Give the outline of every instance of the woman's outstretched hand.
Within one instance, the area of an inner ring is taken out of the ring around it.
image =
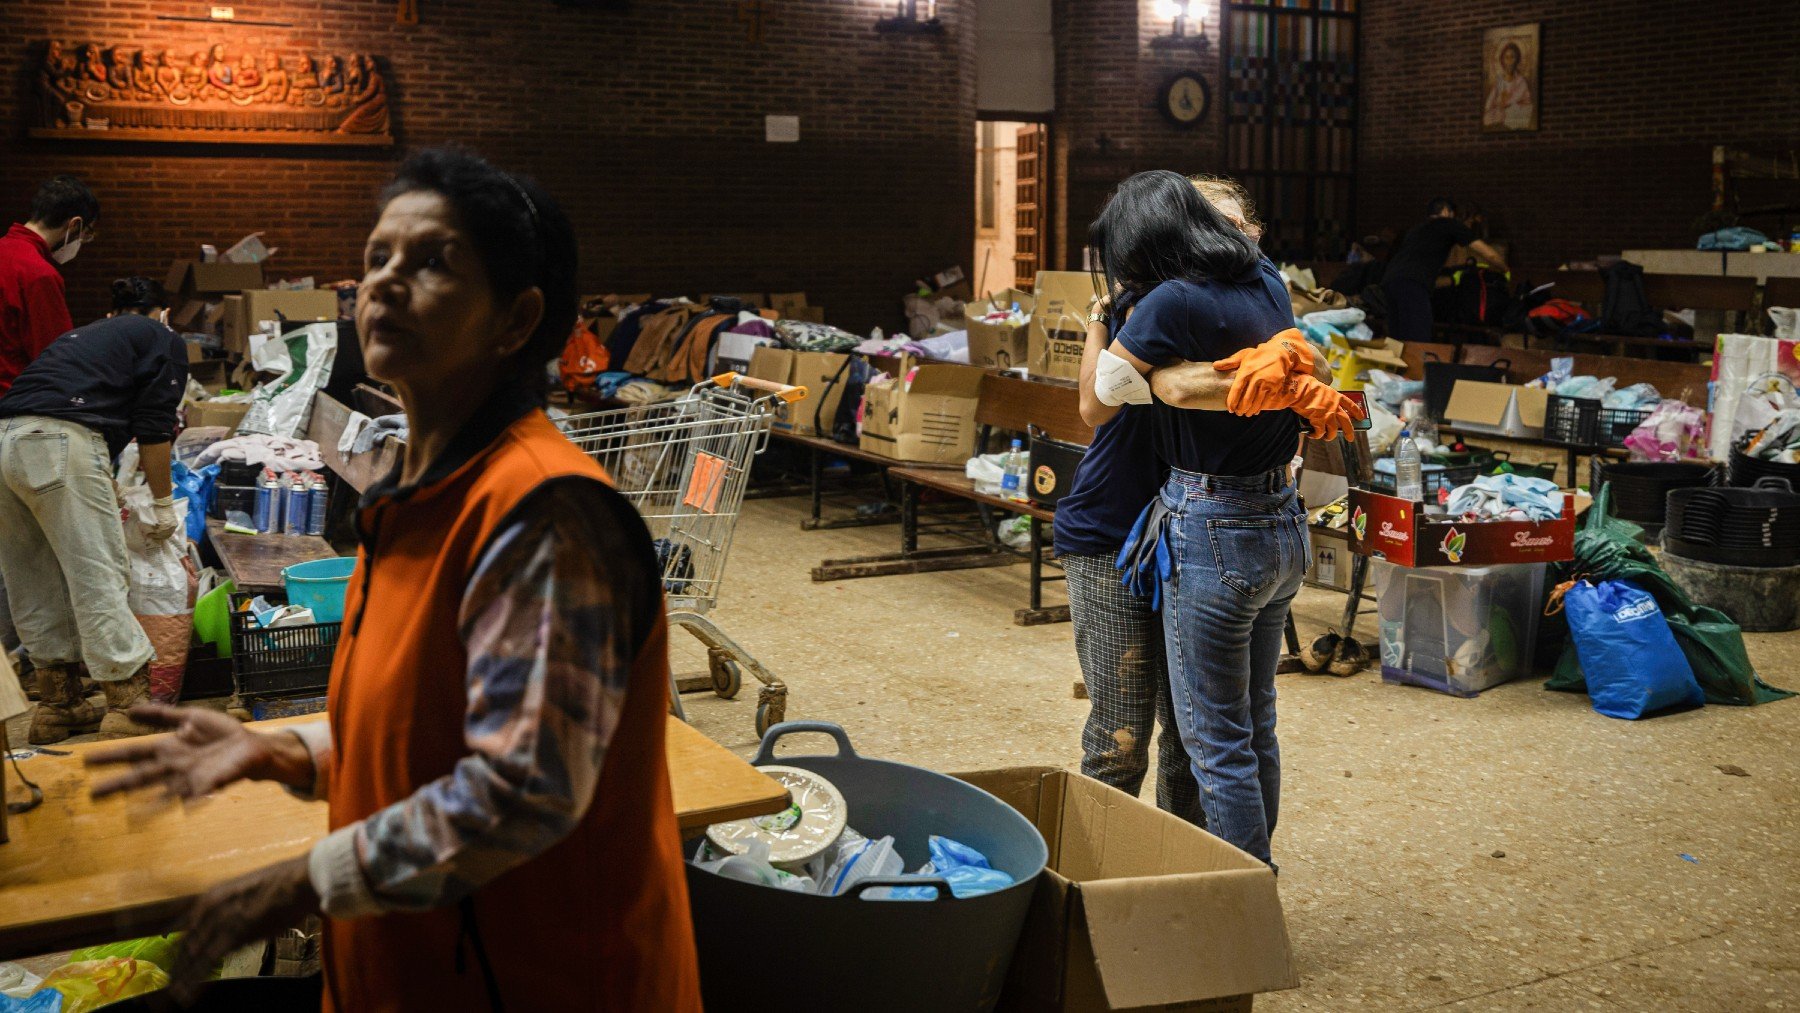
[[[90,787],[91,797],[100,798],[117,793],[160,786],[165,796],[184,800],[202,797],[244,778],[274,780],[300,788],[312,784],[314,771],[310,754],[297,736],[282,732],[268,734],[252,732],[227,714],[203,708],[145,704],[132,708],[130,715],[135,722],[168,730],[171,734],[141,737],[85,754],[85,766],[111,774]]]
[[[1367,417],[1364,409],[1343,393],[1311,376],[1292,376],[1293,402],[1286,406],[1301,416],[1310,426],[1309,438],[1318,439],[1335,439],[1343,433],[1352,429],[1355,421]]]

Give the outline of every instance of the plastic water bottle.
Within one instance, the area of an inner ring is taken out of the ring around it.
[[[1022,440],[1012,439],[1010,451],[1003,457],[1003,473],[1001,485],[1001,498],[1016,501],[1025,501],[1027,497],[1026,475],[1028,468],[1028,458],[1022,447]]]
[[[1423,499],[1422,475],[1422,461],[1420,451],[1409,430],[1403,430],[1395,453],[1396,479],[1396,496],[1404,500],[1419,501]]]

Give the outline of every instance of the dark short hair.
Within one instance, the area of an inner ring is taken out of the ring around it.
[[[1135,175],[1122,182],[1090,227],[1089,242],[1097,254],[1108,292],[1116,285],[1141,293],[1165,281],[1180,278],[1234,280],[1252,270],[1261,258],[1260,248],[1204,198],[1186,176],[1167,170],[1153,170]]]
[[[1445,211],[1449,211],[1452,215],[1456,214],[1458,209],[1454,200],[1448,197],[1439,196],[1432,199],[1428,207],[1428,216],[1434,217]]]
[[[563,350],[576,320],[578,247],[571,220],[558,203],[532,179],[507,173],[470,152],[450,147],[424,150],[406,159],[380,197],[381,208],[403,194],[422,191],[439,194],[451,205],[487,273],[494,296],[504,302],[535,286],[543,293],[544,314],[523,348],[514,357],[514,381],[541,397],[545,393],[544,366]]]
[[[41,184],[31,203],[29,221],[42,223],[54,227],[62,227],[72,218],[80,216],[90,225],[98,219],[100,208],[98,200],[91,190],[77,178],[71,175],[58,175]]]
[[[167,294],[162,284],[154,279],[138,276],[114,280],[111,286],[112,310],[116,312],[127,311],[146,311],[167,308],[170,304]]]

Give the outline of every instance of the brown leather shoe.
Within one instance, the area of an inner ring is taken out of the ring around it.
[[[160,729],[134,722],[127,713],[131,707],[150,700],[150,683],[147,664],[125,680],[99,683],[106,697],[106,712],[98,727],[102,738],[122,738],[157,733]]]
[[[47,745],[62,741],[75,734],[93,731],[102,721],[102,712],[85,699],[80,691],[78,680],[69,666],[49,663],[36,665],[35,672],[39,695],[39,701],[28,732],[28,742],[33,745]]]

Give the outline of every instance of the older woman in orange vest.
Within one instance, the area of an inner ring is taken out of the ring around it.
[[[275,780],[329,803],[331,833],[304,856],[217,887],[190,914],[176,985],[188,985],[231,949],[322,911],[326,918],[323,985],[325,1010],[698,1010],[697,968],[663,746],[668,674],[660,573],[646,528],[593,462],[560,434],[542,411],[546,364],[560,349],[574,321],[576,244],[569,219],[542,189],[463,153],[432,151],[409,158],[384,196],[381,216],[368,240],[356,319],[369,372],[395,386],[405,406],[411,433],[401,467],[365,495],[357,520],[362,542],[330,685],[329,720],[279,733],[253,734],[217,712],[145,706],[133,715],[179,733],[98,753],[91,762],[130,766],[95,789],[96,795],[155,784],[180,797],[201,796],[241,777]],[[318,985],[295,984],[289,1008],[319,1008]],[[227,981],[198,997],[216,1008],[239,1008]],[[257,1009],[282,1008],[258,991]]]

